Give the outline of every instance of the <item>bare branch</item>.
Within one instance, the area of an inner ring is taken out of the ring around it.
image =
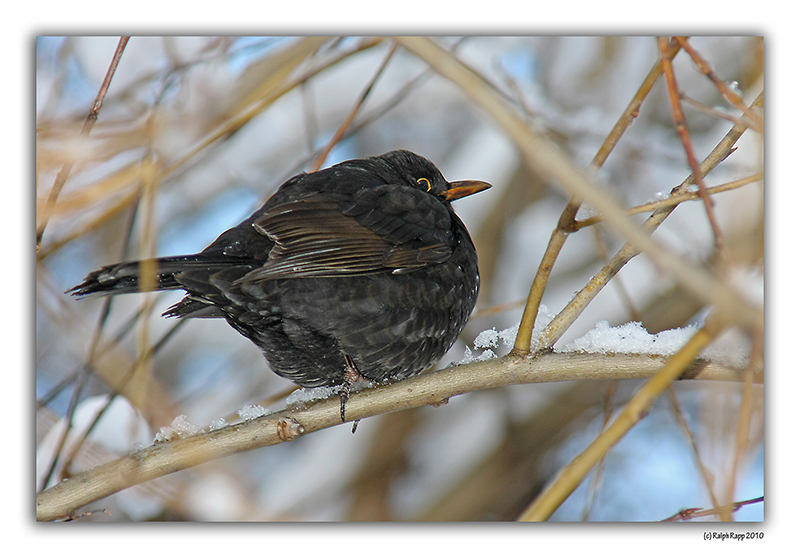
[[[577,169],[567,156],[547,139],[531,128],[516,115],[502,98],[477,75],[452,55],[430,39],[422,37],[396,37],[397,41],[405,48],[421,58],[440,74],[460,87],[463,93],[492,116],[519,148],[526,163],[539,172],[561,183],[571,194],[583,199],[608,218],[608,223],[639,251],[646,253],[659,268],[669,273],[692,295],[716,308],[729,321],[750,327],[757,322],[760,311],[726,280],[714,276],[707,270],[690,263],[654,241],[625,215],[623,208],[581,170]]]
[[[37,520],[48,521],[65,517],[82,506],[139,483],[236,453],[276,444],[319,430],[341,425],[339,395],[326,400],[312,403],[301,409],[284,409],[247,422],[150,447],[72,477],[40,493],[37,497]],[[576,380],[640,379],[653,377],[663,365],[662,359],[650,356],[554,353],[542,355],[536,359],[507,357],[458,366],[410,378],[393,384],[366,389],[350,396],[347,405],[347,418],[356,421],[372,416],[427,405],[441,405],[456,395],[508,385]],[[706,361],[697,360],[689,363],[681,377],[685,379],[729,381],[739,381],[740,371]]]
[[[520,517],[520,521],[545,521],[579,485],[592,469],[621,438],[647,414],[658,397],[680,377],[702,349],[710,343],[722,331],[724,324],[712,315],[703,327],[645,384],[627,404],[617,419],[585,450],[560,472],[551,484],[542,491]]]
[[[125,35],[120,39],[109,67],[93,104],[85,120],[79,138],[85,139],[90,133],[97,119],[105,97],[120,60],[130,37]],[[37,228],[36,243],[37,254],[40,248],[43,235],[54,209],[56,201],[74,165],[74,160],[64,164],[56,179],[40,216],[40,222]]]

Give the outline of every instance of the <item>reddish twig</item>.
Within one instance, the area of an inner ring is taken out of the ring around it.
[[[759,132],[763,132],[763,121],[753,110],[746,106],[741,96],[730,88],[728,84],[718,77],[704,58],[689,43],[688,37],[676,37],[674,38],[693,60],[699,71],[710,79],[727,101],[740,110],[741,110]]]
[[[124,35],[120,39],[109,67],[93,104],[85,120],[79,137],[85,139],[90,133],[97,119],[105,97],[120,60],[130,37]],[[64,164],[61,170],[57,175],[54,183],[42,212],[41,221],[37,229],[36,242],[36,250],[38,254],[44,232],[54,208],[57,199],[74,165],[74,160]]]
[[[599,292],[628,262],[641,252],[630,242],[624,245],[588,283],[585,287],[575,294],[571,300],[548,325],[539,338],[539,347],[551,347],[561,336]],[[747,129],[746,127],[734,126],[709,154],[700,166],[702,175],[706,175],[729,156],[738,140]],[[652,234],[674,210],[675,206],[659,206],[641,226],[647,235]],[[679,186],[673,188],[671,196],[680,196],[688,192],[688,188],[693,182],[694,176],[690,174]],[[763,93],[754,101],[753,106],[761,106],[763,99]]]
[[[722,508],[731,507],[731,513],[737,511],[746,505],[764,502],[764,497],[762,496],[757,498],[733,503],[728,506],[722,506],[705,510],[702,508],[689,508],[681,510],[668,518],[661,520],[661,522],[667,522],[684,521],[706,516],[714,516],[722,513]]]
[[[724,250],[722,234],[713,210],[714,203],[706,188],[699,164],[693,148],[684,113],[680,101],[680,94],[671,59],[667,56],[669,52],[669,40],[665,37],[659,37],[658,42],[672,111],[673,119],[677,131],[686,152],[688,162],[694,176],[694,182],[698,187],[700,195],[704,203],[711,228],[714,236],[716,249],[724,255]]]

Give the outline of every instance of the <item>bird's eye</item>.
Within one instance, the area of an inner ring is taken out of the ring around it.
[[[428,185],[426,191],[429,192],[430,192],[432,188],[430,183],[429,179],[425,178],[419,178],[417,181],[418,185],[419,184],[423,182]]]

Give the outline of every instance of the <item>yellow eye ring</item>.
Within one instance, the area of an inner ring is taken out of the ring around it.
[[[419,178],[417,181],[418,184],[423,182],[424,181],[427,185],[427,192],[430,192],[432,188],[430,183],[429,179],[425,178]]]

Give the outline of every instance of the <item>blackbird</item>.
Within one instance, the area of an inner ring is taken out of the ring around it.
[[[109,265],[89,274],[84,282],[67,292],[77,296],[121,294],[150,290],[184,289],[188,295],[162,315],[181,318],[222,318],[258,346],[275,372],[303,387],[336,386],[342,395],[342,421],[346,397],[353,382],[362,379],[378,382],[401,379],[420,373],[441,358],[457,339],[474,307],[479,289],[479,275],[476,251],[468,231],[451,206],[452,201],[491,187],[482,181],[447,182],[434,163],[409,151],[399,150],[375,157],[346,161],[315,173],[302,173],[285,182],[264,205],[239,225],[226,231],[201,253],[152,260],[155,277],[140,281],[140,261]]]

